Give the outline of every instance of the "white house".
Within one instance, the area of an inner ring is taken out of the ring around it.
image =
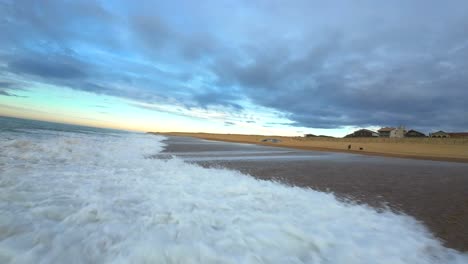
[[[403,138],[405,136],[406,130],[405,131],[404,127],[399,127],[397,128],[396,128],[390,131],[390,138]]]

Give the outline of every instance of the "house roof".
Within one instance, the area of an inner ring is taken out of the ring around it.
[[[405,133],[411,133],[409,132],[422,134],[424,135],[425,134],[421,132],[416,130],[410,130]]]
[[[438,131],[431,134],[449,134],[443,131]]]
[[[377,132],[371,130],[365,129],[360,129],[354,132],[354,133],[362,131],[373,133],[377,134]]]
[[[396,128],[390,127],[384,127],[380,129],[379,128],[378,132],[389,132],[395,129]]]
[[[352,133],[345,136],[346,137],[354,137],[357,133],[362,132],[364,132],[371,133],[371,134],[376,136],[377,138],[378,134],[377,132],[366,129],[360,129],[358,130],[357,130]]]

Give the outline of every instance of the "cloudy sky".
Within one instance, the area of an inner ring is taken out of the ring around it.
[[[0,115],[14,116],[100,126],[142,130],[283,134],[288,135],[311,133],[341,136],[358,127],[372,128],[403,125],[428,132],[440,129],[451,131],[468,131],[468,1],[397,0],[393,1],[358,0],[328,1],[242,1],[44,1],[0,0]]]

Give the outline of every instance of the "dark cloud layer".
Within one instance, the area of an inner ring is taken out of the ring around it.
[[[19,74],[30,74],[46,78],[71,79],[83,78],[86,76],[84,72],[73,64],[65,62],[62,60],[54,60],[31,58],[25,58],[23,59],[13,60],[8,63],[8,67],[11,72]]]
[[[50,1],[38,3],[34,1],[0,1],[0,66],[0,77],[13,74],[32,80],[91,92],[128,98],[147,103],[175,103],[183,107],[228,108],[231,114],[245,110],[243,101],[270,108],[283,114],[293,122],[289,125],[318,128],[337,128],[345,126],[357,126],[402,125],[425,130],[437,129],[468,130],[468,17],[468,2],[455,0],[446,2],[410,1],[365,1],[240,1],[230,2],[216,1],[199,3],[184,1],[177,3],[142,1],[134,5],[124,1]],[[5,95],[9,92],[2,87],[0,93]]]
[[[18,90],[23,90],[20,84],[14,82],[4,81],[0,81],[0,95],[6,96],[21,97],[23,97],[14,93],[13,91]]]

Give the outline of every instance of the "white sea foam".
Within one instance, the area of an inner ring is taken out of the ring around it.
[[[208,169],[186,163],[179,159],[161,160],[144,158],[163,149],[162,137],[145,135],[108,136],[56,132],[45,137],[15,136],[0,140],[0,263],[392,263],[468,263],[468,255],[444,247],[421,225],[411,218],[387,212],[379,213],[367,207],[338,202],[333,195],[305,189],[289,187],[273,182],[256,180],[238,172],[220,169]]]

